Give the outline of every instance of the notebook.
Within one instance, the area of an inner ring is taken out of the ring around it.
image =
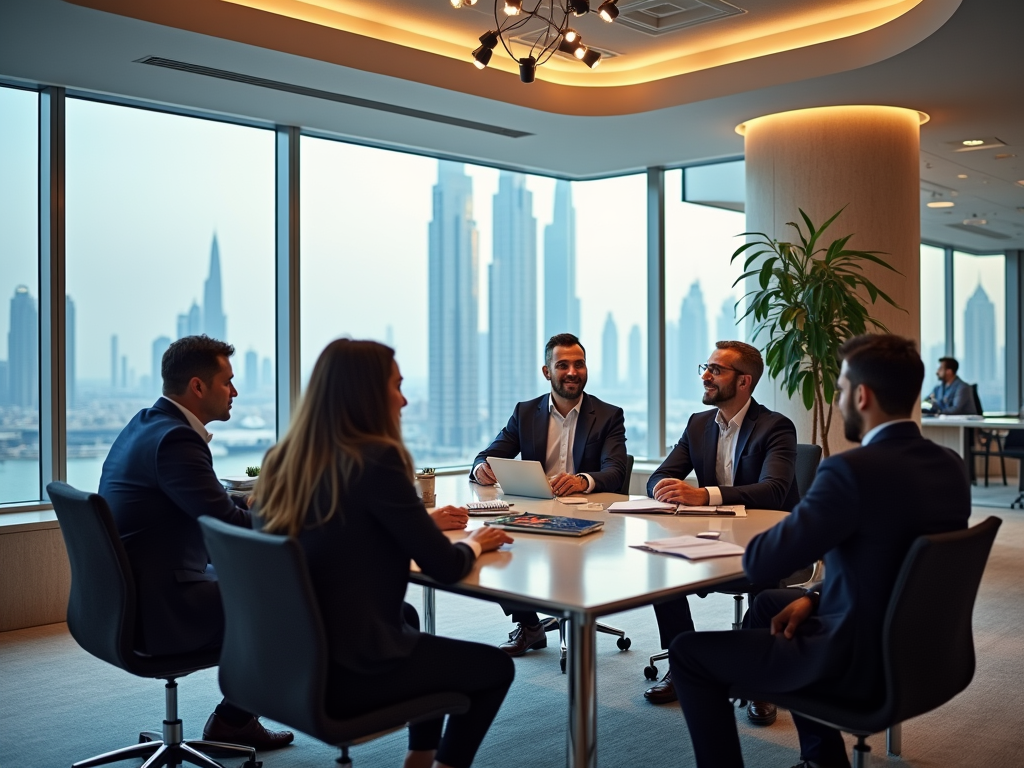
[[[502,516],[485,522],[485,525],[515,531],[580,537],[595,532],[603,527],[604,522],[577,518],[526,513]]]
[[[693,536],[684,535],[672,538],[648,541],[641,545],[629,545],[634,548],[654,553],[686,558],[692,560],[697,560],[718,557],[742,555],[745,549],[735,543],[704,539]]]
[[[634,500],[615,502],[606,509],[610,512],[641,514],[663,514],[683,516],[725,516],[746,517],[745,505],[693,506],[658,501],[651,499],[638,499]]]
[[[470,517],[497,515],[501,515],[510,511],[510,504],[502,500],[492,500],[488,501],[477,501],[466,504],[466,508]]]
[[[530,461],[492,457],[488,457],[487,461],[505,495],[510,495],[549,499],[554,497],[541,463],[537,461]]]

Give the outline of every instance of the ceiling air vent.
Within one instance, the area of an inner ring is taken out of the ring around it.
[[[993,230],[988,228],[969,224],[951,223],[945,226],[976,235],[984,236],[989,238],[1002,240],[1011,239],[1011,236]]]
[[[744,13],[747,11],[720,0],[639,0],[633,1],[623,0],[618,3],[620,14],[615,22],[652,35],[661,35],[681,29]]]

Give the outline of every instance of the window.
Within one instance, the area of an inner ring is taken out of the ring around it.
[[[0,503],[40,499],[39,422],[38,293],[39,289],[38,248],[38,99],[37,93],[0,87]]]
[[[103,460],[120,430],[139,410],[152,404],[161,394],[160,358],[169,343],[180,336],[204,332],[236,346],[232,361],[238,393],[229,422],[209,424],[214,466],[220,476],[242,474],[247,465],[258,465],[274,438],[275,408],[272,364],[274,345],[274,261],[274,134],[269,131],[69,98],[66,110],[66,263],[68,303],[68,482],[87,491],[97,487]]]
[[[985,412],[1003,412],[1006,406],[1005,367],[1006,359],[1005,332],[1005,255],[977,256],[954,251],[954,320],[955,356],[960,364],[958,374],[966,382],[978,385],[978,394]]]
[[[926,374],[937,368],[939,358],[946,355],[946,306],[945,249],[922,244],[920,248],[920,264],[921,354],[925,364]],[[931,375],[926,375],[925,390],[930,391],[932,379]]]
[[[740,322],[744,309],[735,307],[746,291],[742,284],[733,288],[733,282],[742,272],[742,262],[729,263],[731,255],[744,241],[736,236],[745,231],[745,216],[740,211],[683,201],[683,169],[665,173],[665,230],[666,264],[665,284],[666,328],[666,435],[670,448],[682,433],[691,414],[708,407],[702,404],[703,388],[696,366],[706,361],[718,340],[749,341],[746,321]],[[722,174],[735,176],[735,162],[722,165]],[[707,166],[701,169],[703,175],[712,174],[719,166]],[[720,204],[729,198],[723,193],[714,196]],[[762,349],[767,339],[758,338],[755,344]]]

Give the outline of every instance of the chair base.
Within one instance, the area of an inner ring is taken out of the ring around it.
[[[557,628],[559,632],[560,648],[560,664],[561,672],[565,675],[567,667],[567,625],[568,619],[550,617],[543,620],[541,624],[545,632],[552,631]],[[599,622],[594,625],[597,632],[612,635],[618,638],[616,642],[619,651],[627,651],[631,646],[631,639],[627,637],[625,631]]]

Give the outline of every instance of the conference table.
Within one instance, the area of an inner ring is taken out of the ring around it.
[[[973,429],[990,430],[1015,430],[1024,429],[1024,420],[1014,417],[979,417],[948,415],[939,416],[922,416],[922,435],[928,439],[953,450],[959,454],[967,464],[972,481],[975,476],[974,468],[971,464],[970,457],[971,444],[973,440]]]
[[[435,630],[435,589],[486,600],[510,602],[525,609],[568,619],[568,719],[566,765],[572,768],[594,768],[597,764],[597,722],[595,628],[598,617],[713,588],[743,575],[740,555],[696,561],[654,554],[630,547],[649,540],[713,530],[721,531],[720,540],[746,546],[752,537],[774,525],[788,514],[780,511],[747,510],[747,517],[624,514],[582,509],[558,501],[501,495],[500,488],[475,485],[461,476],[437,476],[435,487],[438,506],[501,498],[513,504],[512,512],[562,515],[604,521],[603,530],[581,537],[513,532],[514,544],[481,556],[470,573],[456,584],[440,584],[414,569],[410,580],[423,586],[423,627],[428,633]],[[606,506],[629,497],[619,494],[589,494],[588,501]],[[470,518],[469,531],[483,524],[487,518]],[[448,531],[452,541],[466,536],[465,531]]]

